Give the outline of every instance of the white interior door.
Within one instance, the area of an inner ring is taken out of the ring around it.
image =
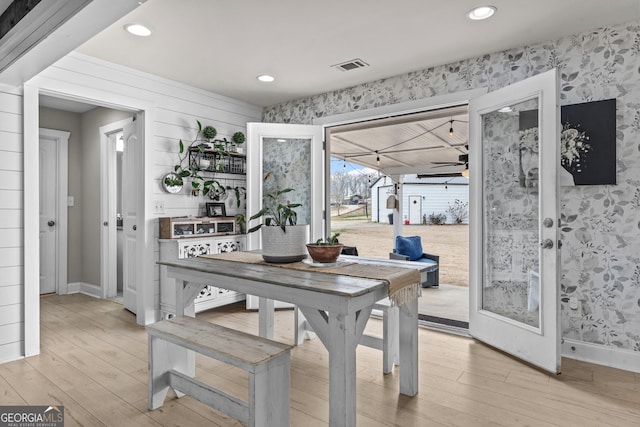
[[[555,374],[560,371],[559,273],[558,232],[559,211],[558,194],[558,170],[560,166],[558,87],[556,69],[472,100],[469,105],[470,135],[470,193],[472,197],[470,223],[470,334],[476,338]]]
[[[123,301],[124,307],[133,313],[137,313],[137,300],[138,294],[137,271],[139,267],[137,245],[137,231],[139,227],[138,221],[140,220],[138,213],[139,207],[139,195],[143,194],[141,169],[143,151],[142,140],[138,137],[143,133],[138,127],[141,121],[137,120],[123,127],[124,142],[122,179],[123,250]]]
[[[298,214],[298,224],[310,224],[310,240],[314,241],[324,236],[324,162],[321,126],[266,123],[247,123],[247,186],[250,190],[247,195],[247,219],[262,208],[263,188],[272,189],[294,188],[290,194],[291,202],[300,202],[303,206],[295,210]],[[252,250],[261,249],[260,233],[255,231],[247,236],[247,249]],[[257,298],[247,295],[247,307],[252,309],[257,308]],[[271,172],[271,179],[265,183],[263,179],[267,172]],[[248,229],[259,223],[259,219],[247,224]]]
[[[39,214],[40,246],[40,294],[56,292],[56,284],[57,272],[56,267],[58,254],[56,249],[58,237],[57,192],[57,180],[58,176],[57,163],[57,148],[55,140],[41,138],[39,146],[40,190],[39,200],[40,210]]]

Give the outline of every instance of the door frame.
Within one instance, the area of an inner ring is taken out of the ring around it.
[[[24,253],[39,253],[39,171],[37,165],[29,159],[37,158],[39,150],[39,93],[55,97],[68,99],[136,113],[137,120],[143,120],[143,171],[153,170],[153,151],[151,141],[145,136],[153,134],[155,103],[88,87],[35,77],[23,86],[24,178]],[[40,353],[39,257],[30,257],[24,256],[24,352],[26,358]],[[138,252],[141,267],[137,271],[138,283],[153,283],[155,260],[153,228],[153,206],[154,180],[145,173],[142,182],[143,193],[139,197],[141,219],[138,230]],[[160,314],[154,304],[154,290],[152,286],[141,286],[138,302],[137,323],[142,326],[156,321]]]
[[[67,266],[68,232],[68,151],[70,132],[50,129],[46,128],[39,128],[39,144],[42,139],[52,140],[56,145],[56,153],[57,173],[56,180],[57,184],[56,205],[56,250],[58,255],[55,262],[56,278],[56,294],[64,294],[68,293]]]
[[[117,200],[116,186],[111,185],[116,179],[116,164],[117,156],[115,150],[115,142],[112,142],[110,136],[122,130],[125,126],[133,121],[133,117],[111,123],[100,127],[100,152],[101,156],[100,165],[101,172],[100,177],[101,228],[101,260],[100,264],[101,276],[101,298],[111,298],[117,296],[117,229],[115,224]]]
[[[325,143],[325,164],[330,166],[331,146],[327,135],[331,127],[379,119],[418,113],[466,104],[472,99],[487,93],[489,88],[484,87],[435,96],[418,100],[404,102],[329,116],[313,119],[312,124],[322,126]],[[401,235],[403,224],[399,219],[403,217],[401,202],[396,219],[394,216],[394,235]],[[325,188],[330,188],[330,169],[328,166],[325,170]],[[325,229],[330,231],[330,215],[325,216]],[[325,193],[325,206],[330,206],[330,192]],[[401,188],[401,182],[395,182]]]

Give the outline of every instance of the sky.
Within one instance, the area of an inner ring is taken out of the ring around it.
[[[331,168],[330,172],[331,174],[339,172],[348,173],[378,174],[375,170],[359,165],[350,162],[346,162],[341,159],[331,157]]]

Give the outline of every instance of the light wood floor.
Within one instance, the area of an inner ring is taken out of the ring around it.
[[[398,371],[386,376],[381,373],[381,352],[359,346],[357,364],[357,426],[548,426],[640,426],[640,374],[563,359],[563,374],[557,377],[545,374],[468,338],[422,329],[419,333],[420,345],[420,390],[417,396],[410,398],[398,395]],[[236,426],[240,424],[186,396],[178,400],[171,393],[163,407],[153,412],[147,411],[147,341],[144,329],[135,324],[134,316],[124,310],[120,304],[79,295],[49,296],[41,298],[42,355],[0,365],[0,405],[24,404],[65,405],[65,426]],[[328,361],[327,352],[317,339],[292,349],[291,412],[292,426],[314,427],[327,425]],[[246,375],[217,362],[199,357],[197,375],[204,381],[218,386],[233,394],[246,398]],[[245,312],[242,305],[235,305],[197,315],[223,325],[257,333],[257,312]],[[276,340],[292,343],[293,312],[284,310],[276,313]],[[380,321],[371,319],[367,330],[380,330]]]

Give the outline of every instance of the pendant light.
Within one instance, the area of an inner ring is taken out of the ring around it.
[[[449,135],[451,138],[454,134],[453,125],[453,120],[454,122],[453,118],[451,121],[450,119],[450,124]]]

